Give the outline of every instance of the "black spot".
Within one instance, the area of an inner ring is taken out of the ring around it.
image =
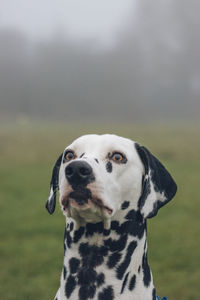
[[[64,240],[65,240],[68,247],[69,249],[71,247],[72,239],[70,235],[70,233],[65,227],[65,231]]]
[[[121,235],[125,233],[127,234],[131,234],[132,236],[136,236],[140,239],[142,238],[146,229],[146,222],[139,211],[132,210],[128,212],[128,213],[125,217],[126,221],[120,225],[118,221],[112,221],[111,224],[111,229],[115,231],[117,234]]]
[[[144,247],[144,253],[147,249],[147,240],[145,240]]]
[[[113,168],[112,165],[112,164],[109,160],[106,165],[106,169],[108,173],[111,173]]]
[[[101,247],[97,247],[93,246],[95,247],[93,253],[91,257],[91,261],[90,259],[91,266],[95,267],[101,265],[103,263],[104,259],[104,258],[107,254],[108,252],[107,248],[103,246]],[[96,247],[96,251],[95,249]]]
[[[64,240],[64,257],[67,249],[66,246],[65,241]]]
[[[126,286],[127,281],[128,279],[129,273],[127,273],[124,279],[121,290],[121,294],[122,294]]]
[[[121,206],[121,209],[124,210],[128,208],[130,204],[130,202],[128,201],[124,201]]]
[[[103,222],[99,222],[97,223],[87,223],[86,226],[86,237],[91,236],[95,233],[98,233],[99,234],[103,232],[104,228]]]
[[[139,266],[138,270],[138,274],[139,272],[140,274],[141,266]]]
[[[105,288],[104,287],[103,291],[98,294],[98,300],[113,300],[114,298],[114,292],[112,286],[109,286]]]
[[[109,236],[110,232],[110,229],[104,229],[103,232],[104,237],[105,236]]]
[[[81,285],[88,285],[93,284],[96,280],[97,276],[97,272],[93,269],[89,267],[90,268],[82,268],[80,272],[78,274],[78,284]]]
[[[84,233],[85,229],[84,227],[80,227],[79,229],[75,231],[74,235],[73,242],[76,243],[80,240]]]
[[[109,268],[114,268],[120,260],[122,255],[121,253],[115,252],[114,253],[110,255],[108,260],[107,265]]]
[[[148,264],[147,255],[148,254],[144,253],[143,258],[142,264],[143,272],[143,278],[144,284],[147,288],[150,284],[151,280],[151,274],[150,269]]]
[[[96,292],[96,288],[95,285],[91,285],[87,286],[88,285],[84,285],[80,287],[79,292],[79,300],[87,300],[93,298],[94,298],[95,292]]]
[[[97,285],[98,287],[102,285],[103,283],[104,285],[105,279],[105,275],[102,273],[101,273],[97,275],[96,279]]]
[[[63,279],[65,280],[66,279],[67,271],[65,266],[63,266]]]
[[[130,263],[132,255],[134,251],[137,246],[137,242],[135,241],[131,241],[133,242],[130,242],[129,246],[128,246],[126,255],[122,263],[118,266],[117,271],[117,277],[118,279],[122,279]]]
[[[141,210],[144,205],[146,200],[148,196],[151,192],[150,178],[149,180],[149,178],[145,178],[145,180],[143,180],[142,194],[141,195],[138,201],[138,208]]]
[[[82,153],[80,157],[81,158],[86,154],[84,153]]]
[[[95,267],[102,264],[104,260],[104,257],[107,255],[108,251],[107,247],[103,246],[97,247],[99,246],[92,245],[94,246],[91,246],[87,243],[81,243],[79,247],[79,252],[82,257],[82,262],[83,266],[86,266]]]
[[[142,216],[140,212],[139,211],[131,210],[130,210],[125,217],[125,219],[130,220],[132,220],[138,223],[143,223],[144,221]]]
[[[70,275],[67,280],[65,287],[65,293],[67,298],[69,298],[74,290],[76,286],[76,282],[74,277]]]
[[[117,240],[112,240],[110,237],[109,239],[104,241],[104,245],[112,252],[114,252],[119,251],[117,252],[124,250],[125,246],[126,248],[127,238],[128,238],[126,234],[124,235],[123,235]]]
[[[154,287],[152,291],[152,296],[153,300],[156,300],[156,291]]]
[[[133,275],[130,281],[129,285],[129,289],[130,291],[134,290],[136,283],[136,275]]]
[[[118,230],[120,226],[119,227],[119,222],[117,221],[112,221],[111,224],[111,230],[116,230],[114,231],[118,232]]]
[[[128,233],[129,234],[135,237],[139,237],[137,238],[142,239],[143,236],[146,229],[146,224],[144,223],[139,224],[139,223],[132,221],[128,221],[124,223],[121,226],[121,230]]]
[[[74,227],[74,223],[72,221],[70,224],[70,231],[72,231]]]
[[[79,247],[79,252],[81,256],[87,256],[88,255],[89,245],[88,243],[81,243]]]
[[[67,234],[67,245],[69,249],[71,247],[72,239],[68,231]]]
[[[70,271],[72,274],[76,273],[80,264],[80,260],[74,257],[70,259],[69,263]]]
[[[97,158],[95,158],[95,160],[99,165],[99,162]]]
[[[120,231],[129,233],[130,234],[133,236],[137,236],[140,240],[142,238],[146,229],[146,222],[139,211],[132,210],[131,209],[125,217],[128,221],[124,222],[121,226]]]

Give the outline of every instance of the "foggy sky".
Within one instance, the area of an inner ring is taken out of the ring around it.
[[[32,118],[68,120],[103,120],[140,121],[172,119],[199,119],[200,113],[200,1],[194,0],[150,0],[137,0],[133,2],[126,0],[99,1],[95,0],[41,1],[23,0],[0,0],[0,118],[17,118],[23,116]]]
[[[131,0],[100,0],[56,0],[58,1],[48,0],[0,0],[0,26],[11,26],[25,31],[29,36],[36,37],[42,37],[51,35],[56,31],[63,33],[66,32],[74,38],[92,38],[104,43],[110,43],[112,40],[119,27],[123,26],[129,13],[130,7],[132,7],[135,2]]]

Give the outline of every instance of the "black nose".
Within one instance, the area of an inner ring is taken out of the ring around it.
[[[87,162],[83,161],[76,161],[72,162],[66,167],[65,172],[66,177],[69,183],[73,186],[81,186],[79,185],[85,186],[91,182],[94,181],[95,178],[91,167]]]

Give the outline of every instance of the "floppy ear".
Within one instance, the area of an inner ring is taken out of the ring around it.
[[[176,184],[169,173],[156,157],[153,156],[148,149],[138,144],[134,144],[144,166],[145,172],[143,179],[143,186],[142,193],[139,200],[138,205],[142,215],[146,218],[151,218],[155,216],[160,208],[169,202],[173,198],[176,193],[177,189],[177,185]]]
[[[56,206],[56,192],[58,188],[59,178],[59,172],[62,159],[63,154],[61,154],[57,160],[53,168],[51,181],[50,184],[50,192],[49,197],[46,203],[46,208],[50,214],[53,214],[54,211]]]

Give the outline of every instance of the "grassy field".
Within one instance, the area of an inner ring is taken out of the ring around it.
[[[54,162],[67,144],[80,135],[93,132],[98,133],[111,132],[131,138],[148,147],[167,167],[177,182],[179,190],[173,201],[159,211],[158,216],[148,221],[148,234],[149,256],[150,265],[152,269],[157,292],[161,296],[167,296],[169,300],[199,300],[200,260],[200,242],[199,237],[200,219],[199,215],[200,205],[199,187],[200,183],[200,125],[165,125],[161,124],[148,126],[142,126],[131,124],[121,126],[107,125],[84,125],[77,126],[66,124],[33,124],[26,123],[9,125],[1,124],[0,129],[0,299],[5,300],[52,300],[59,285],[59,280],[62,264],[63,248],[64,218],[58,208],[53,216],[48,215],[44,207],[48,194],[51,169]]]

